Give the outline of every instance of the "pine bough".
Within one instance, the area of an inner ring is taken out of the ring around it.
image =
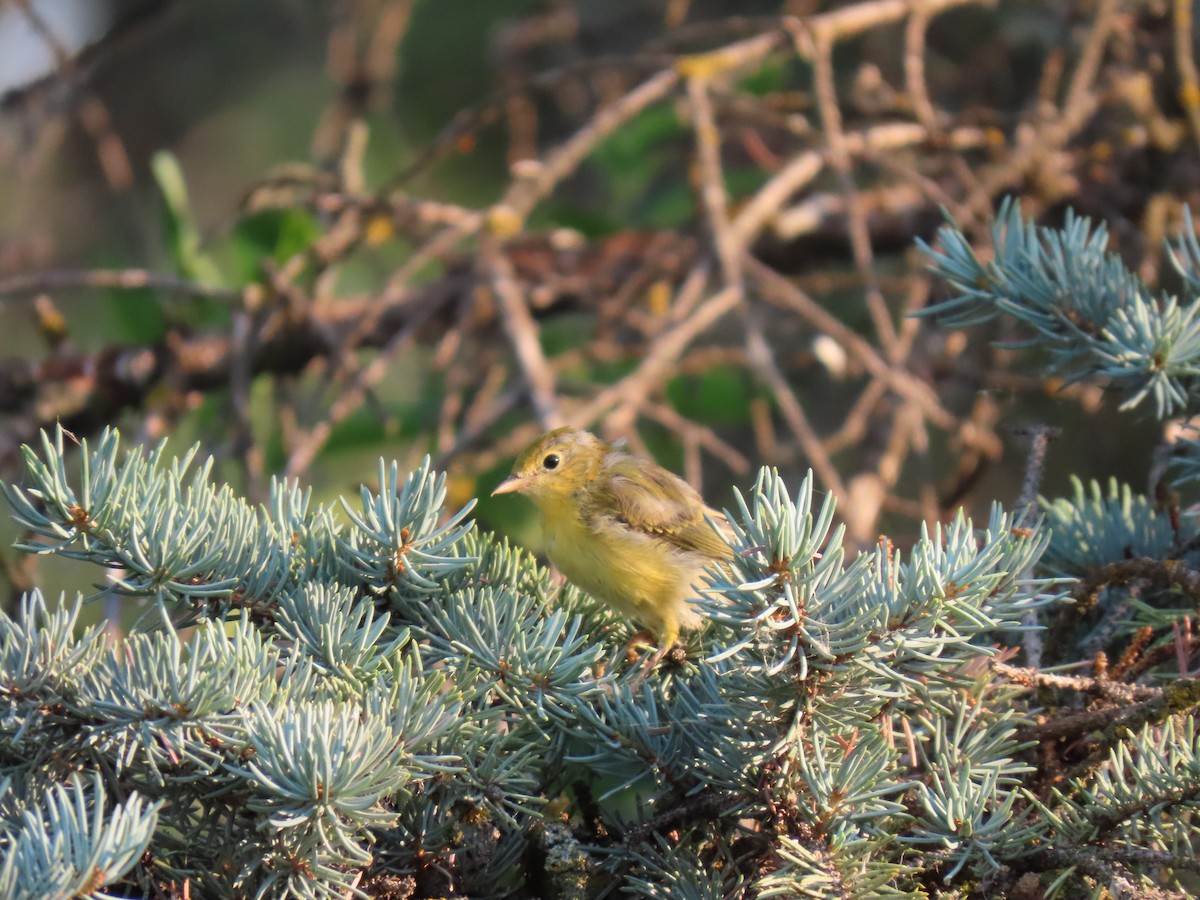
[[[982,528],[963,517],[927,528],[905,554],[886,543],[848,559],[830,498],[815,502],[811,477],[791,489],[767,469],[732,511],[734,563],[711,571],[702,602],[711,625],[691,638],[685,663],[664,667],[640,684],[623,648],[631,630],[569,587],[560,589],[531,556],[473,528],[468,509],[446,512],[444,479],[424,464],[406,475],[381,463],[377,489],[335,508],[315,506],[297,484],[274,482],[268,502],[256,507],[210,479],[211,463],[158,450],[123,452],[113,431],[69,455],[60,430],[26,453],[27,480],[3,490],[26,536],[21,550],[82,560],[104,569],[97,591],[51,604],[35,591],[0,627],[0,897],[594,897],[623,894],[673,898],[782,897],[1068,896],[1120,891],[1183,892],[1200,867],[1200,749],[1192,716],[1200,691],[1151,657],[1194,604],[1185,578],[1095,577],[1123,560],[1192,559],[1194,529],[1119,486],[1045,504],[1045,525],[1020,522],[996,507]],[[934,264],[961,293],[937,311],[967,322],[1004,312],[1020,316],[1070,377],[1104,376],[1168,413],[1192,405],[1192,306],[1149,295],[1080,219],[1058,233],[1025,226],[1011,208],[1001,213],[995,261],[982,265],[959,233],[947,228]],[[1059,677],[1005,666],[1006,651],[1034,614],[1078,616],[1125,608],[1129,625],[1107,639],[1139,642],[1138,677]],[[82,602],[113,595],[143,610],[137,625],[114,647],[99,629],[78,626]],[[1095,589],[1091,605],[1062,603],[1066,577]],[[1194,239],[1179,255],[1200,262]]]

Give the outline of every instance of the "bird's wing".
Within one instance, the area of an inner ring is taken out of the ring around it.
[[[605,467],[593,489],[588,491],[581,511],[586,518],[606,517],[614,519],[634,530],[653,536],[683,551],[699,553],[713,559],[727,558],[732,551],[705,519],[705,513],[712,514],[696,491],[683,480],[650,461],[618,453]]]

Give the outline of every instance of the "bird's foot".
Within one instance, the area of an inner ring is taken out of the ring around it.
[[[637,661],[640,656],[639,649],[652,649],[657,646],[654,640],[654,636],[647,630],[643,629],[635,633],[629,640],[625,648],[625,653],[627,661],[631,664]]]
[[[652,671],[665,659],[673,665],[678,666],[686,662],[687,656],[686,647],[681,643],[675,643],[659,649],[645,660],[630,683],[630,687],[636,690],[648,675]]]

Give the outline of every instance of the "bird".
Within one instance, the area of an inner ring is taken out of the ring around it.
[[[705,565],[731,558],[731,546],[707,519],[722,520],[721,514],[707,507],[699,493],[681,478],[652,461],[633,454],[586,431],[569,426],[557,428],[538,437],[517,458],[511,473],[491,494],[521,493],[533,502],[540,515],[547,557],[570,583],[645,628],[630,640],[630,651],[639,638],[654,638],[658,651],[646,660],[636,682],[656,667],[684,630],[698,628],[704,619],[689,601]]]

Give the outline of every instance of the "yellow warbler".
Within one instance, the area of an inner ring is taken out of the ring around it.
[[[539,510],[548,558],[576,586],[646,627],[658,641],[658,652],[647,661],[644,672],[657,664],[678,638],[681,629],[699,626],[702,618],[688,602],[704,564],[731,556],[729,545],[705,519],[705,513],[718,517],[688,483],[651,461],[633,455],[582,430],[564,426],[540,436],[518,457],[511,475],[493,491],[495,495],[517,491],[528,496]]]

